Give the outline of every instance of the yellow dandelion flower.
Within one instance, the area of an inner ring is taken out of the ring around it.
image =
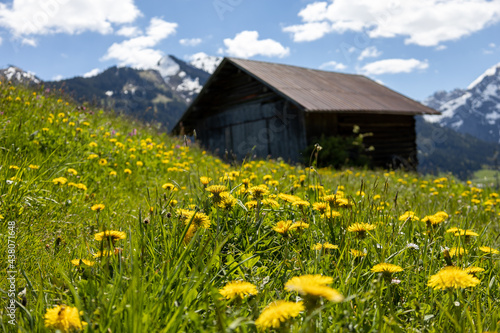
[[[242,299],[247,296],[251,295],[255,295],[258,293],[257,288],[254,284],[248,282],[242,281],[234,281],[227,283],[224,287],[219,290],[219,293],[225,298],[230,300],[238,297]]]
[[[116,176],[117,174],[117,172],[113,170],[109,172],[109,176]]]
[[[205,186],[209,184],[212,180],[213,179],[209,177],[205,177],[203,176],[201,177],[200,178],[200,182],[203,183],[201,184]]]
[[[327,211],[322,215],[320,216],[322,217],[330,219],[333,218],[341,216],[341,213],[336,211],[330,210],[332,211]]]
[[[399,221],[408,221],[406,220],[413,221],[418,221],[420,220],[413,211],[406,211],[404,214],[399,217]]]
[[[251,200],[247,202],[246,201],[245,205],[248,209],[252,209],[256,207],[257,207],[258,203],[256,200]]]
[[[44,316],[44,324],[46,328],[54,330],[58,330],[64,333],[74,332],[82,329],[86,324],[85,322],[81,321],[79,312],[77,308],[63,305],[58,305],[53,308],[47,310]]]
[[[310,205],[311,204],[307,201],[303,200],[299,200],[294,202],[293,201],[292,206],[296,206],[300,208],[309,207]]]
[[[459,230],[463,230],[462,229],[455,227],[453,227],[448,229],[447,228],[446,233],[455,233],[461,231]]]
[[[100,241],[109,239],[113,241],[114,242],[118,240],[125,239],[126,237],[126,233],[124,232],[112,230],[108,230],[95,234],[95,240]]]
[[[279,203],[275,200],[268,198],[262,200],[262,205],[264,206],[268,206],[272,208],[276,209],[280,207]]]
[[[364,235],[367,231],[371,231],[375,229],[376,227],[376,225],[374,225],[366,223],[355,223],[351,225],[347,228],[348,233],[349,232],[355,232],[359,234],[363,234]]]
[[[482,246],[478,248],[480,249],[479,250],[485,253],[498,254],[500,254],[500,251],[496,249],[486,246]]]
[[[162,185],[162,188],[166,190],[173,190],[175,189],[175,185],[171,183],[166,183]]]
[[[321,297],[336,303],[344,301],[344,296],[334,289],[326,285],[333,283],[333,278],[325,276],[319,275],[304,275],[294,277],[285,283],[285,289],[289,291],[297,291],[300,295],[313,298],[317,298]]]
[[[129,175],[133,173],[132,172],[130,169],[126,168],[125,170],[124,168],[124,173],[129,174]]]
[[[227,192],[228,190],[226,186],[222,185],[210,185],[212,186],[208,186],[205,190],[215,195],[219,195],[224,192]]]
[[[20,168],[18,166],[14,165],[10,165],[9,168],[9,169],[14,170],[19,170]]]
[[[462,288],[473,287],[480,283],[480,280],[473,276],[469,274],[465,271],[460,268],[453,266],[447,266],[434,275],[429,278],[427,285],[437,290],[438,289],[442,290],[450,288]]]
[[[403,268],[397,265],[392,264],[388,263],[381,263],[376,265],[371,268],[371,271],[375,273],[381,273],[385,275],[391,275],[391,274],[403,271]]]
[[[262,312],[255,322],[255,324],[259,330],[264,330],[274,328],[279,328],[282,323],[290,319],[298,316],[301,312],[305,310],[304,306],[302,302],[292,302],[281,300],[279,300],[268,305]]]
[[[89,159],[94,159],[100,157],[96,154],[91,154],[86,158]]]
[[[364,257],[368,254],[365,252],[354,249],[350,249],[350,253],[355,257]]]
[[[67,183],[67,179],[64,177],[59,177],[57,178],[56,178],[52,180],[53,184],[58,185],[63,185]]]
[[[469,237],[474,236],[476,237],[480,235],[476,233],[469,229],[465,230],[461,229],[459,229],[454,235],[458,237],[461,236]]]
[[[103,204],[96,204],[94,205],[90,208],[94,211],[98,211],[98,212],[104,209],[105,207],[105,205]]]
[[[67,172],[73,175],[77,175],[78,173],[75,169],[71,168],[69,168],[68,167]]]
[[[33,170],[39,169],[39,166],[37,165],[30,164],[28,167]]]
[[[90,260],[84,259],[73,259],[75,260],[71,260],[71,263],[76,266],[80,266],[81,264],[82,263],[86,265],[87,266],[92,266],[96,263],[95,262]]]
[[[136,164],[136,166],[141,167],[145,164],[141,161],[137,161]]]
[[[298,222],[294,222],[290,227],[290,230],[294,230],[297,229],[302,230],[300,229],[305,229],[309,228],[309,224],[301,221],[296,221]]]
[[[99,165],[104,166],[108,164],[107,160],[105,159],[100,159],[99,161]]]
[[[222,194],[221,192],[221,200],[218,204],[219,207],[223,209],[228,210],[232,209],[237,203],[237,199],[227,192],[223,192]]]
[[[98,146],[99,145],[95,142],[90,142],[89,145],[90,147],[94,148]]]
[[[478,273],[486,271],[484,270],[486,269],[479,267],[475,266],[471,266],[464,269],[464,270],[466,273],[474,275]]]
[[[313,251],[314,250],[316,250],[318,251],[323,249],[328,250],[338,249],[338,247],[339,246],[328,243],[318,243],[312,246]]]
[[[184,210],[184,214],[186,215],[185,224],[189,223],[192,219],[192,225],[194,225],[198,228],[208,229],[211,225],[211,222],[208,216],[203,213],[199,212],[195,213],[194,211],[188,211]]]
[[[318,211],[322,214],[324,214],[328,207],[328,203],[326,202],[315,202],[317,203],[313,203],[313,209]]]
[[[289,220],[287,221],[279,221],[272,229],[277,232],[281,234],[287,234],[291,227],[293,223],[293,221]]]
[[[269,193],[269,191],[266,185],[257,185],[259,186],[254,186],[248,189],[249,192],[253,197],[257,199],[261,199],[261,198]]]
[[[454,248],[450,248],[449,251],[450,257],[459,256],[461,256],[468,253],[469,252],[465,249],[461,247],[452,247]]]
[[[93,255],[95,259],[96,258],[107,257],[114,255],[117,252],[115,248],[115,251],[105,250],[101,252],[102,251],[99,251]]]

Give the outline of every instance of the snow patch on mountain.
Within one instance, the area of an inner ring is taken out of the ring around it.
[[[0,77],[4,77],[9,81],[13,81],[21,83],[32,83],[37,84],[41,83],[41,80],[36,77],[34,73],[25,71],[17,67],[13,66],[9,66],[8,68],[0,71]]]
[[[188,59],[190,64],[193,66],[211,74],[214,72],[222,60],[223,59],[222,57],[212,56],[208,55],[203,52],[199,52],[190,56]]]
[[[440,91],[426,99],[423,103],[441,112],[441,114],[436,116],[424,116],[425,121],[436,123],[456,130],[460,132],[469,134],[486,141],[500,143],[500,63],[488,69],[470,84],[466,90],[457,89],[451,92]]]
[[[173,76],[179,73],[180,71],[180,67],[178,63],[173,59],[169,56],[166,56],[161,59],[158,63],[158,68],[157,68],[163,78]]]

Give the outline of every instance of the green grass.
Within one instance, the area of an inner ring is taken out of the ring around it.
[[[480,184],[483,186],[498,188],[500,180],[500,173],[497,171],[489,169],[482,169],[475,172],[472,177],[472,181],[476,184]]]
[[[297,316],[284,321],[276,331],[309,332],[471,332],[496,331],[500,327],[499,254],[481,252],[480,247],[499,248],[499,196],[491,187],[477,188],[475,183],[463,183],[452,178],[431,178],[401,171],[340,170],[305,168],[274,160],[250,161],[231,167],[191,143],[178,141],[142,124],[65,102],[49,91],[34,91],[3,82],[0,86],[0,251],[1,327],[6,332],[52,332],[44,323],[45,314],[57,305],[77,308],[85,325],[84,332],[257,332],[255,321],[269,304],[278,300],[305,301],[305,310]],[[483,268],[478,286],[459,289],[435,290],[427,285],[430,278],[446,265],[443,249],[463,246],[467,253],[450,258],[453,265],[461,267],[477,266]],[[334,288],[346,298],[337,303],[287,290],[285,285],[292,277],[317,273],[334,279],[328,287]],[[219,292],[227,283],[236,280],[248,281],[257,287],[257,295],[230,300],[223,298]],[[349,207],[327,208],[339,212],[338,217],[328,218],[312,206],[326,196],[343,192]],[[209,185],[224,185],[234,199],[223,209],[200,181],[201,176],[213,178]],[[450,217],[433,227],[424,222],[399,218],[407,211],[413,211],[419,219],[444,210]],[[371,271],[372,266],[384,262],[401,266],[404,270],[388,278]],[[94,240],[95,234],[107,230],[125,231],[126,238],[115,242]],[[304,221],[310,227],[281,233],[275,230],[279,221]],[[210,228],[195,228],[198,219],[184,219],[187,210],[206,215],[210,221]],[[347,229],[355,223],[368,223],[377,227],[361,238]],[[9,324],[6,307],[11,298],[16,302],[16,326]],[[479,236],[461,237],[445,231],[453,227],[473,230]],[[256,199],[249,188],[266,183],[268,193]],[[281,194],[292,194],[307,202],[302,206],[283,200]],[[327,242],[339,246],[334,250],[312,250],[314,244]],[[9,295],[10,282],[7,278],[13,266],[15,273],[15,297]],[[7,255],[11,242],[15,244],[15,261],[9,262]],[[72,264],[73,259],[85,259],[94,262],[92,266]],[[109,249],[112,255],[94,259],[95,254]],[[364,251],[365,257],[355,257],[350,250]],[[90,209],[98,203],[106,206],[100,211]],[[67,179],[63,185],[53,181],[61,177]],[[173,184],[173,190],[162,188],[167,183]],[[9,233],[16,232],[9,244]]]

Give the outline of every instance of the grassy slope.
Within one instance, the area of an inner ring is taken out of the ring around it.
[[[411,329],[432,332],[498,330],[500,291],[496,280],[499,274],[498,255],[481,253],[479,246],[498,247],[498,214],[492,189],[478,189],[451,179],[423,179],[414,174],[373,172],[362,170],[306,170],[276,161],[253,161],[233,168],[193,147],[189,147],[142,125],[104,114],[98,110],[82,109],[39,91],[35,92],[3,82],[0,86],[0,170],[1,258],[7,253],[9,224],[15,223],[16,292],[26,289],[26,299],[18,297],[17,322],[21,332],[51,331],[44,328],[43,315],[56,304],[76,305],[88,325],[86,331],[147,332],[256,331],[253,322],[270,302],[281,299],[295,301],[297,294],[284,289],[284,283],[294,276],[306,274],[321,274],[335,278],[332,286],[348,298],[342,304],[320,302],[315,311],[310,310],[287,322],[293,331],[407,331]],[[468,254],[453,258],[454,264],[463,267],[473,265],[485,268],[477,287],[454,291],[435,291],[427,286],[428,278],[444,266],[442,248],[464,246]],[[341,215],[329,220],[311,206],[324,195],[334,193],[341,188],[354,206],[338,209]],[[243,300],[224,301],[217,291],[231,280],[244,280],[256,284],[259,294]],[[219,208],[200,182],[199,176],[212,177],[212,184],[225,184],[238,202],[228,209]],[[205,213],[211,221],[210,229],[200,229],[190,241],[186,241],[187,225],[178,215],[178,209],[192,209]],[[245,179],[256,185],[267,183],[269,194],[265,197],[279,201],[279,207],[264,205],[258,209],[244,207],[253,197],[245,188]],[[407,210],[415,211],[419,217],[446,210],[451,217],[430,231],[423,222],[400,221],[399,217]],[[381,261],[403,266],[404,271],[393,276],[401,283],[389,283],[369,269]],[[122,230],[127,238],[114,244],[96,241],[93,234],[105,230]],[[277,221],[305,221],[310,228],[281,234],[273,230]],[[109,248],[118,254],[95,260],[95,265],[75,267],[70,261],[76,258],[94,260],[93,254]],[[377,225],[365,238],[357,237],[346,229],[356,221]],[[465,244],[463,238],[444,231],[451,227],[472,229],[480,235]],[[295,194],[311,205],[301,208],[276,197],[278,193]],[[5,274],[8,262],[2,259],[0,281],[3,302],[7,301],[8,282]],[[336,244],[339,248],[330,252],[311,250],[312,245],[325,242]],[[7,331],[11,329],[2,303],[2,328]],[[354,258],[351,249],[367,252],[365,258]],[[61,177],[68,179],[64,185],[55,184],[53,180]],[[101,212],[90,209],[94,204],[105,204]],[[174,183],[175,190],[162,189],[164,183]],[[69,183],[85,185],[86,190],[79,188]]]

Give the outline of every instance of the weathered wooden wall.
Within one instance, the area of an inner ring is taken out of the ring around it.
[[[305,127],[302,110],[275,93],[263,84],[249,76],[233,66],[229,66],[219,75],[217,80],[211,83],[211,88],[201,97],[195,112],[199,115],[192,123],[187,125],[197,130],[197,135],[203,146],[221,156],[227,152],[239,159],[243,158],[248,154],[263,158],[268,156],[281,157],[288,161],[298,161],[299,156],[306,147]]]
[[[376,149],[369,153],[375,166],[382,167],[398,167],[402,165],[408,168],[415,168],[417,164],[416,132],[415,131],[415,120],[413,116],[377,114],[352,113],[306,113],[305,119],[307,131],[307,140],[308,144],[314,144],[314,140],[320,137],[323,134],[327,135],[353,136],[353,127],[357,124],[360,128],[360,133],[371,133],[374,135],[365,137],[364,142],[366,147],[372,146]]]

